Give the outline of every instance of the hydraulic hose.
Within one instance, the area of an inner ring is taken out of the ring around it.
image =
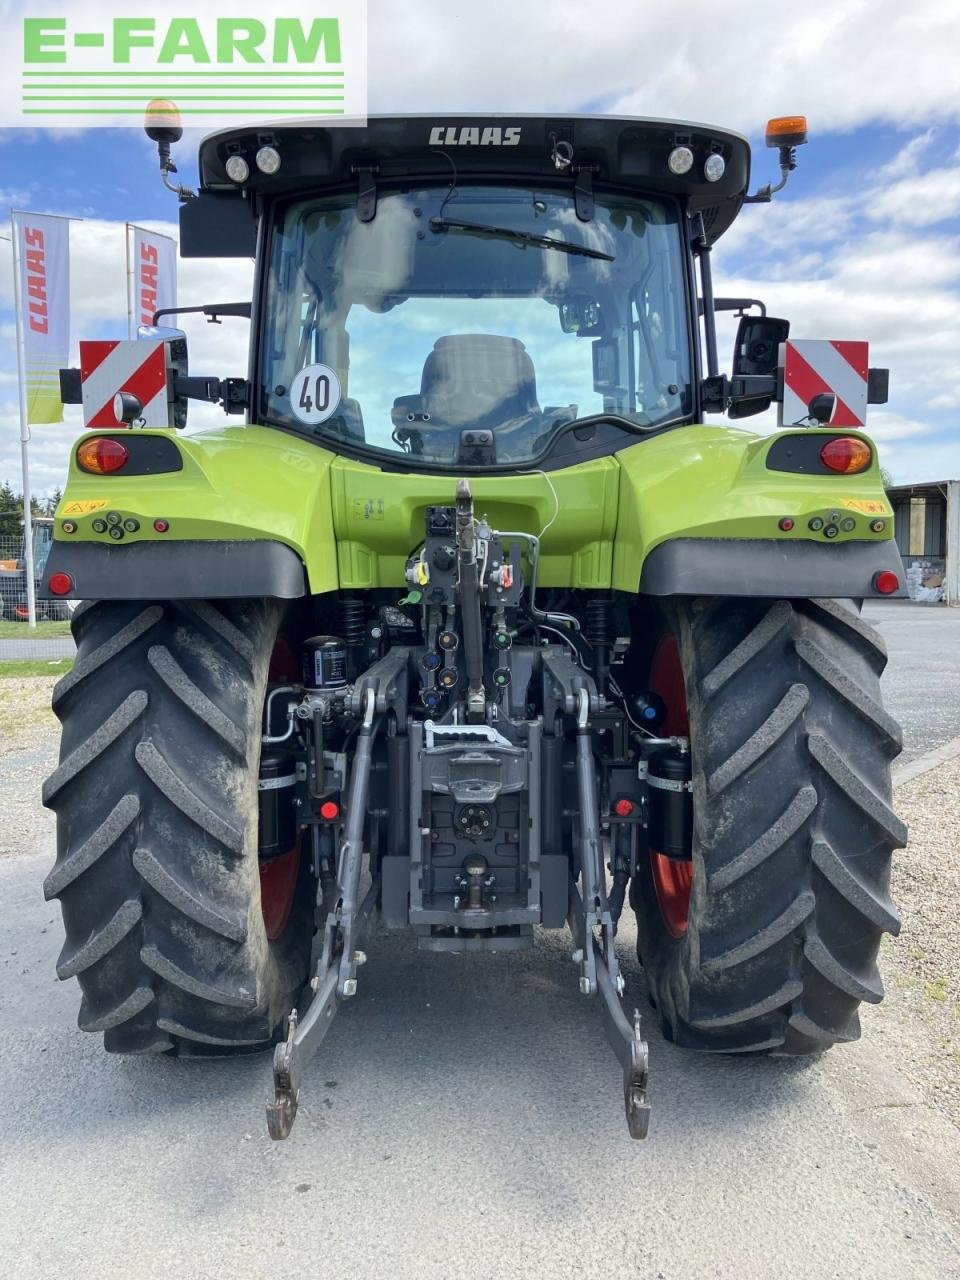
[[[464,657],[468,681],[467,706],[476,714],[482,711],[486,698],[483,682],[483,643],[479,576],[476,555],[476,535],[471,488],[467,480],[461,479],[457,484],[456,522],[459,575],[459,586],[463,634]]]

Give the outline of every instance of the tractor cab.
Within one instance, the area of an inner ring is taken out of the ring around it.
[[[373,119],[363,128],[292,125],[229,130],[206,139],[200,150],[201,187],[197,196],[181,188],[181,251],[184,256],[255,256],[257,265],[249,380],[231,407],[247,411],[252,421],[308,436],[335,452],[412,470],[553,468],[610,454],[642,435],[701,420],[703,411],[741,405],[740,414],[766,409],[775,393],[776,342],[759,365],[754,332],[751,386],[718,379],[709,250],[748,200],[768,200],[771,187],[749,197],[750,151],[745,138],[723,129],[680,122],[592,117],[569,119],[524,116],[505,120]],[[769,141],[779,147],[784,182],[806,133],[802,117],[772,124]],[[158,140],[165,180],[176,119],[157,113],[148,132]]]

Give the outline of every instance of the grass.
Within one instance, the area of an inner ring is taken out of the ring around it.
[[[943,977],[932,980],[925,981],[924,989],[927,996],[931,999],[939,1003],[944,1003],[948,1000],[947,980]]]
[[[19,678],[39,676],[61,676],[71,669],[74,663],[74,659],[69,657],[56,660],[35,659],[18,661],[0,661],[0,679],[9,678]]]
[[[27,640],[45,638],[70,637],[70,623],[66,621],[39,622],[34,629],[29,628],[26,623],[6,620],[0,620],[0,639],[12,639]]]

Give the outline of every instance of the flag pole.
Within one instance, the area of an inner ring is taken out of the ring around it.
[[[131,258],[131,234],[134,229],[132,224],[128,222],[125,225],[126,280],[128,320],[128,339],[132,340],[136,338],[134,319],[133,286],[134,269]]]
[[[19,393],[21,458],[24,522],[24,554],[29,628],[35,628],[37,623],[35,566],[33,536],[32,501],[29,472],[29,445],[30,439],[26,360],[26,343],[24,325],[22,283],[22,265],[17,217],[22,211],[11,208],[10,214],[13,257],[14,291]],[[68,215],[44,214],[39,216],[70,222],[84,220]]]
[[[34,556],[28,445],[30,438],[28,420],[25,361],[25,343],[21,302],[21,264],[15,212],[11,209],[11,236],[13,244],[13,263],[16,333],[18,370],[24,537],[24,552],[29,628],[36,628],[36,597],[34,571]]]

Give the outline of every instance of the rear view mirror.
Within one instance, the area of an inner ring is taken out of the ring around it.
[[[138,340],[161,340],[168,344],[170,363],[175,379],[187,377],[188,371],[188,350],[186,333],[180,329],[164,326],[139,326],[137,333]],[[188,401],[185,396],[175,394],[171,406],[171,414],[170,425],[176,429],[184,429],[187,423]]]
[[[734,379],[747,376],[771,378],[777,374],[780,344],[788,339],[790,327],[789,321],[767,316],[744,316],[740,317],[733,358],[732,375]],[[764,412],[772,403],[772,394],[739,399],[728,406],[728,416],[736,419]]]
[[[574,297],[559,304],[559,313],[561,329],[565,333],[572,333],[582,337],[600,337],[604,331],[603,319],[600,303],[588,297]]]
[[[733,359],[732,377],[752,375],[769,376],[776,375],[780,344],[789,339],[790,321],[767,316],[743,316],[739,322]]]

